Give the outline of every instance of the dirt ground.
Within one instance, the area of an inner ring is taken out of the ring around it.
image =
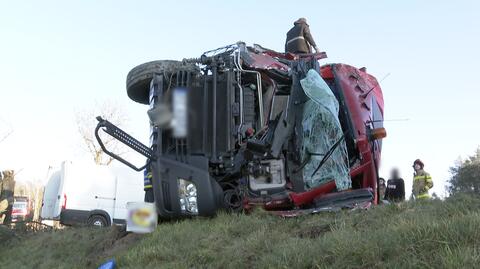
[[[32,225],[27,224],[11,226],[0,225],[0,261],[5,267],[0,266],[0,268],[55,268],[60,266],[70,264],[70,268],[94,268],[121,253],[135,246],[145,235],[139,234],[127,233],[124,227],[117,226],[106,228],[78,227],[67,227],[63,229],[55,229],[51,226],[44,229],[32,229]],[[25,255],[29,255],[29,259],[22,259]]]
[[[97,244],[96,244],[90,249],[90,253],[87,258],[87,266],[95,266],[99,261],[106,260],[113,257],[117,253],[124,251],[136,244],[144,235],[140,234],[129,233],[125,231],[124,227],[114,226],[110,228],[106,238]]]

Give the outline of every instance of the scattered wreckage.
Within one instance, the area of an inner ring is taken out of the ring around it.
[[[325,53],[299,55],[279,53],[256,45],[250,47],[240,42],[207,52],[198,58],[175,61],[155,61],[136,66],[127,76],[127,94],[133,101],[150,106],[149,115],[151,126],[150,146],[146,146],[106,120],[99,117],[95,136],[106,153],[137,171],[151,169],[156,209],[161,218],[168,219],[190,216],[211,216],[220,209],[239,211],[259,205],[279,215],[290,216],[346,207],[367,206],[378,201],[377,183],[382,144],[381,140],[386,134],[383,124],[384,101],[381,89],[376,79],[363,68],[359,69],[345,64],[333,64],[319,65],[319,60],[326,58]],[[99,131],[103,131],[119,140],[147,158],[146,165],[138,167],[107,149],[99,136]]]

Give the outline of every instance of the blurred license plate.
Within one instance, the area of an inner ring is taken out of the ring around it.
[[[127,231],[137,233],[149,233],[154,231],[157,225],[157,215],[155,206],[153,203],[137,202],[127,202],[127,209],[128,212],[127,217]]]

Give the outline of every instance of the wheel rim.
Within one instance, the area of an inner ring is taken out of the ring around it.
[[[104,226],[102,221],[100,220],[94,220],[92,224],[94,225],[92,226],[103,227]]]

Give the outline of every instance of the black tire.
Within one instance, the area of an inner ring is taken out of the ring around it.
[[[104,216],[100,215],[92,215],[88,220],[88,225],[94,227],[102,227],[100,228],[106,227],[108,226],[108,222],[106,218]]]
[[[194,64],[185,64],[179,61],[169,60],[159,60],[155,61],[149,62],[139,65],[134,68],[128,73],[126,83],[127,93],[130,99],[143,104],[148,104],[149,88],[151,80],[155,74],[159,74],[170,73],[174,71],[185,70],[195,71],[199,69]]]

